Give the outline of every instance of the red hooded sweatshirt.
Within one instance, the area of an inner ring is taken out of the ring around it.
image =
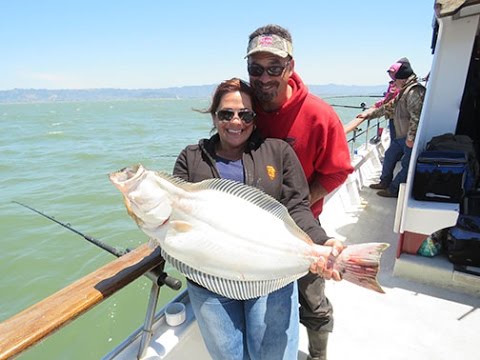
[[[288,142],[294,149],[302,165],[309,184],[316,179],[329,193],[341,185],[353,170],[348,146],[342,123],[331,106],[319,98],[309,93],[307,88],[295,72],[289,80],[289,84],[293,90],[292,97],[277,110],[272,112],[264,112],[258,104],[254,109],[257,114],[257,127],[263,137],[279,138]],[[323,206],[323,199],[311,205],[311,210],[316,218],[321,213]]]

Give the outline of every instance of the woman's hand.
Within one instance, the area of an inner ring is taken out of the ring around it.
[[[328,258],[320,256],[317,262],[313,263],[310,268],[310,272],[317,274],[327,280],[332,279],[339,282],[342,278],[338,270],[334,270],[334,264],[336,259],[341,252],[345,247],[342,241],[332,238],[325,242],[324,246],[328,246],[333,247]]]

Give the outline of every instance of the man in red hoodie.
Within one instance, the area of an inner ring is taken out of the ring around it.
[[[257,115],[257,127],[263,136],[284,139],[293,147],[301,163],[310,187],[311,210],[317,219],[322,210],[324,197],[343,183],[353,170],[343,125],[332,107],[319,98],[311,94],[300,78],[294,71],[295,64],[292,53],[292,35],[285,29],[277,25],[267,25],[256,30],[250,35],[247,53],[250,82],[255,92],[254,109]],[[310,360],[325,360],[328,336],[333,329],[333,308],[324,293],[325,280],[310,272],[298,282],[300,295],[300,318],[303,325],[308,329]],[[331,239],[324,243],[341,250],[344,246],[339,240]]]

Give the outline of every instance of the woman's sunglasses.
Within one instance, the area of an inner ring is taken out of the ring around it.
[[[231,121],[235,115],[235,114],[246,124],[250,124],[254,119],[256,115],[254,111],[248,110],[241,110],[237,111],[229,110],[218,110],[220,111],[215,112],[215,114],[219,120],[224,121]]]
[[[250,76],[259,77],[266,71],[269,76],[276,77],[281,76],[284,71],[287,66],[288,66],[290,61],[288,61],[284,66],[280,65],[273,65],[266,68],[258,64],[254,63],[249,64],[247,69]]]

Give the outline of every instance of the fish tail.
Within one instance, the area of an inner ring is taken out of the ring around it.
[[[365,288],[373,290],[380,293],[385,293],[377,280],[377,275],[380,268],[380,259],[383,253],[390,245],[386,243],[367,243],[363,244],[349,245],[340,254],[335,263],[334,268],[339,271],[343,279]]]

